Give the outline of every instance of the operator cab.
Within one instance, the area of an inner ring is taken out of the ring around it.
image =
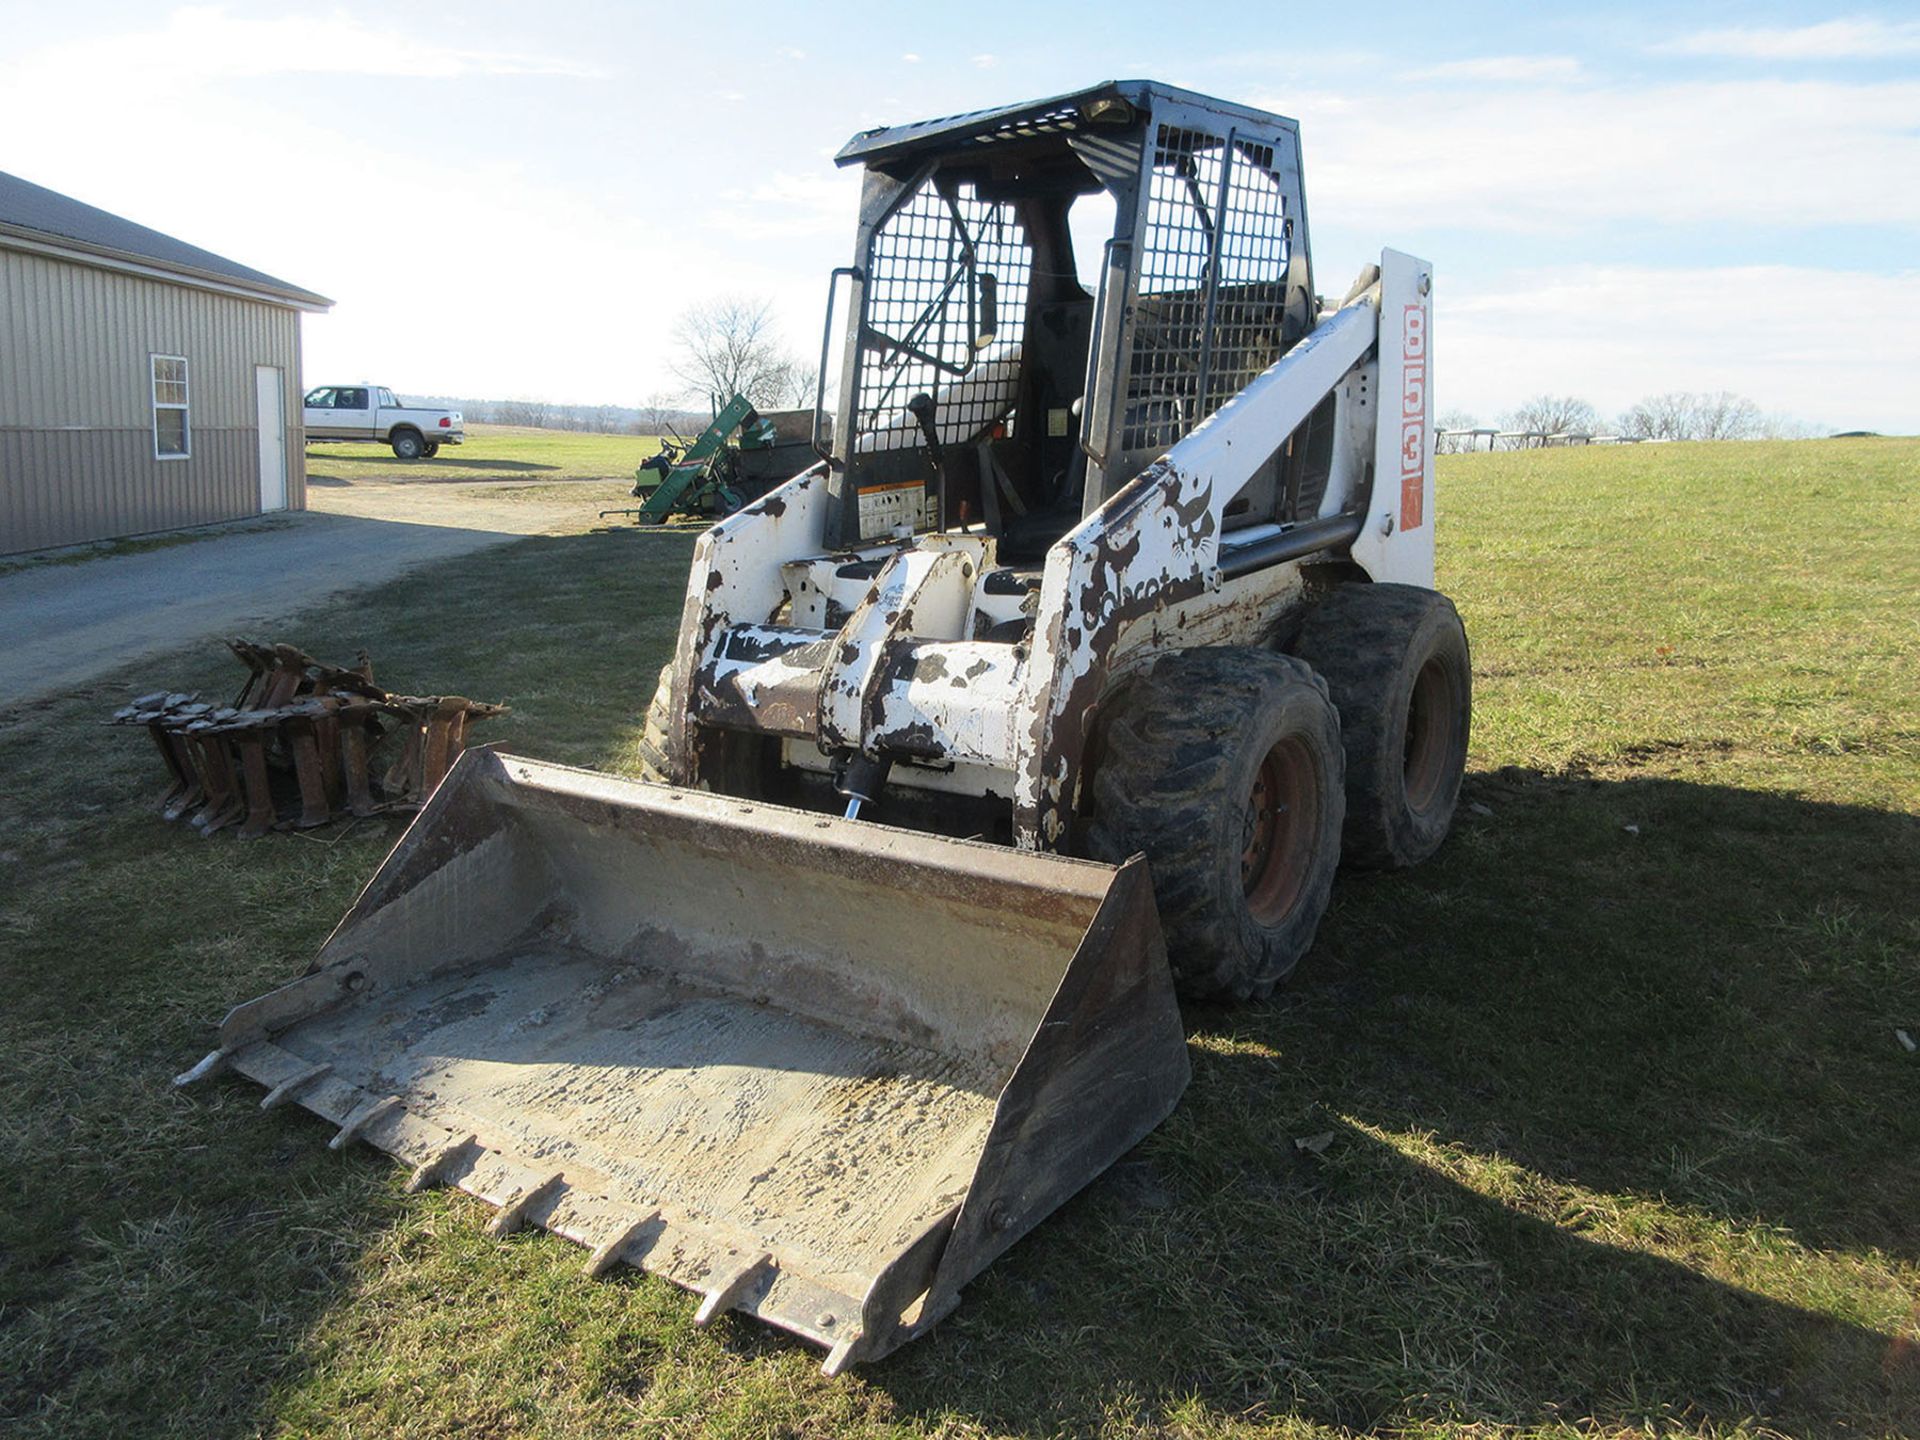
[[[835,336],[844,336],[834,446],[819,446],[832,468],[828,547],[845,550],[939,530],[989,535],[1003,566],[1035,567],[1051,545],[1306,334],[1315,321],[1297,138],[1293,122],[1151,82],[1113,82],[1049,100],[860,134],[839,153],[838,163],[867,167],[855,265],[836,272],[822,357],[822,395]],[[1236,519],[1243,525],[1285,519],[1301,498],[1280,456],[1263,494],[1249,493]],[[1087,213],[1112,216],[1108,234],[1089,236]]]

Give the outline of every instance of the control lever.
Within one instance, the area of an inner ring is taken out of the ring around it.
[[[929,528],[937,532],[944,530],[945,469],[943,448],[940,441],[936,421],[936,403],[931,394],[923,392],[912,397],[905,407],[917,422],[926,442],[931,463],[935,473],[935,486]]]

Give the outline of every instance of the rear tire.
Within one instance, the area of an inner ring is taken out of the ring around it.
[[[440,449],[440,442],[429,441],[424,443],[422,451],[423,458],[432,458],[437,455]]]
[[[425,447],[420,435],[412,431],[401,431],[392,435],[389,442],[395,457],[406,462],[419,459]]]
[[[1405,867],[1427,860],[1446,839],[1458,799],[1471,727],[1471,664],[1466,633],[1453,603],[1439,592],[1408,585],[1348,583],[1311,609],[1291,649],[1324,677],[1340,715],[1346,750],[1346,817],[1342,851],[1348,863],[1367,868]]]
[[[1326,907],[1339,860],[1344,804],[1344,763],[1338,717],[1323,682],[1300,660],[1261,649],[1221,648],[1176,652],[1103,704],[1085,848],[1093,857],[1115,863],[1145,852],[1177,986],[1187,996],[1266,997],[1309,949]]]

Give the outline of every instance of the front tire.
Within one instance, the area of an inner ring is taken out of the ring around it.
[[[1346,816],[1343,851],[1348,863],[1365,868],[1402,868],[1429,859],[1448,835],[1463,778],[1471,724],[1471,666],[1467,636],[1453,603],[1439,592],[1409,585],[1349,583],[1318,603],[1307,617],[1291,649],[1324,677],[1340,714],[1346,750]]]
[[[1177,986],[1185,995],[1265,998],[1309,950],[1327,905],[1339,859],[1344,806],[1344,764],[1339,718],[1320,679],[1300,660],[1256,649],[1216,648],[1172,654],[1103,704],[1085,847],[1093,857],[1115,863],[1145,852]]]
[[[403,461],[412,461],[420,458],[424,449],[424,442],[418,433],[411,431],[400,431],[390,437],[390,445],[395,457]]]

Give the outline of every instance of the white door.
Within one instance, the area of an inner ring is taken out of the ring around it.
[[[256,372],[260,489],[260,507],[263,512],[282,510],[287,506],[286,439],[283,371],[278,367],[258,366]]]

